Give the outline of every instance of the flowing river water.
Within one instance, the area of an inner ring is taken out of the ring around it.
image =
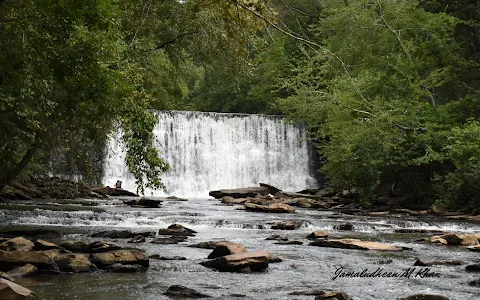
[[[440,273],[441,277],[423,278],[414,275],[422,267],[417,267],[411,278],[339,278],[332,280],[338,267],[353,271],[367,269],[372,272],[379,268],[392,272],[402,272],[413,267],[416,258],[459,260],[469,263],[480,263],[479,253],[471,252],[461,247],[438,246],[415,241],[427,234],[396,234],[393,230],[401,228],[429,229],[445,231],[480,233],[480,225],[429,218],[415,218],[403,216],[369,217],[344,215],[330,211],[299,209],[293,214],[270,214],[249,212],[238,210],[238,206],[226,206],[213,199],[189,199],[185,201],[164,201],[160,208],[134,208],[124,205],[121,200],[112,198],[107,200],[84,199],[85,203],[97,206],[82,206],[80,201],[70,204],[49,203],[43,206],[26,202],[12,207],[0,206],[0,228],[28,227],[56,229],[64,234],[61,239],[72,239],[113,241],[108,239],[87,237],[88,233],[104,230],[127,229],[137,231],[151,230],[156,231],[176,222],[199,232],[183,243],[172,245],[160,245],[148,243],[128,244],[122,239],[112,240],[120,246],[142,248],[150,255],[157,254],[164,256],[185,256],[186,260],[161,261],[151,259],[148,271],[144,273],[128,274],[101,273],[61,275],[45,275],[17,280],[22,284],[34,290],[45,300],[77,299],[82,300],[121,300],[142,299],[147,300],[170,299],[163,294],[169,286],[177,284],[186,286],[220,299],[314,299],[314,296],[293,296],[291,292],[309,289],[321,289],[342,290],[355,299],[395,299],[418,293],[439,294],[455,299],[480,299],[480,288],[468,286],[468,282],[476,279],[480,276],[465,271],[465,265],[455,266],[432,266],[432,271]],[[245,245],[248,250],[266,250],[281,257],[283,262],[271,264],[266,271],[255,273],[221,273],[203,267],[198,263],[206,259],[211,250],[187,247],[188,245],[211,240],[227,240]],[[325,248],[309,246],[306,237],[310,232],[321,229],[329,231],[331,237],[352,237],[389,243],[414,249],[401,252],[383,252]],[[272,230],[271,225],[283,220],[296,220],[302,223],[301,228],[292,231]],[[265,239],[273,234],[287,234],[291,240],[303,241],[304,245],[276,245],[274,241]],[[346,222],[354,223],[355,231],[340,231],[333,229],[334,225]],[[388,264],[376,264],[386,260],[393,260]]]

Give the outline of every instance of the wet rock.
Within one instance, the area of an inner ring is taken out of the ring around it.
[[[134,232],[126,230],[119,231],[115,230],[110,230],[112,231],[102,231],[94,233],[89,236],[93,237],[98,238],[98,237],[115,239],[132,238],[136,236],[136,234]]]
[[[59,250],[45,250],[43,251],[0,251],[0,270],[8,271],[16,267],[25,265],[26,264],[30,264],[34,265],[38,268],[41,269],[51,270],[55,269],[55,260],[59,255]]]
[[[133,273],[142,272],[146,271],[147,267],[137,264],[132,264],[126,265],[118,263],[115,263],[115,264],[107,266],[105,269],[106,271],[114,273]]]
[[[303,242],[299,241],[291,240],[293,241],[280,241],[273,244],[282,245],[303,245]]]
[[[267,205],[272,204],[272,198],[268,197],[260,197],[256,198],[249,198],[244,202],[246,203],[250,203],[260,205]]]
[[[259,205],[251,203],[247,203],[246,202],[245,207],[247,211],[259,212],[274,213],[291,213],[295,212],[295,208],[294,208],[287,204],[279,203],[275,203],[267,206],[265,205]]]
[[[146,241],[145,237],[140,235],[135,236],[133,239],[132,239],[127,242],[129,243],[142,243]]]
[[[215,249],[219,244],[220,243],[230,243],[227,241],[208,241],[204,242],[201,242],[197,244],[187,246],[190,247],[206,249]]]
[[[445,240],[446,241],[448,245],[459,245],[472,246],[479,245],[479,242],[475,235],[466,235],[455,233],[449,233],[439,236],[432,236],[429,241],[433,243],[436,242],[444,244],[442,240],[441,239]]]
[[[247,252],[229,255],[220,257],[207,261],[202,262],[201,264],[206,267],[215,269],[219,271],[226,272],[233,272],[248,268],[253,271],[262,270],[268,267],[270,256],[269,252],[263,251],[254,251],[252,252]]]
[[[464,262],[457,260],[431,260],[417,259],[414,264],[414,266],[424,266],[443,265],[447,265],[456,266],[464,264]]]
[[[293,230],[298,229],[301,225],[301,224],[295,221],[291,220],[286,220],[288,221],[283,221],[276,224],[271,227],[271,229],[284,230]]]
[[[344,223],[346,224],[338,224],[333,226],[333,229],[337,230],[346,231],[351,231],[355,229],[353,224],[349,223]]]
[[[156,244],[177,244],[186,240],[188,238],[185,236],[172,236],[174,237],[162,238],[157,238],[151,241],[151,243]]]
[[[315,300],[321,300],[328,299],[335,300],[333,299],[344,300],[352,300],[352,298],[348,295],[345,293],[341,291],[322,291],[322,294],[316,294]]]
[[[162,235],[181,236],[194,236],[197,232],[182,225],[178,224],[172,224],[166,229],[159,229],[158,235]]]
[[[123,201],[123,203],[130,206],[134,206],[150,208],[158,208],[161,204],[162,201],[160,200],[144,197],[140,198],[142,199],[136,200],[128,200]]]
[[[208,257],[208,259],[212,259],[217,258],[223,256],[234,254],[247,252],[247,250],[243,245],[235,243],[225,242],[218,242],[217,245],[213,250]]]
[[[35,244],[31,241],[22,237],[17,237],[7,240],[0,244],[0,250],[11,251],[29,251],[33,249]]]
[[[480,252],[480,245],[476,245],[478,246],[467,246],[466,248],[471,251],[478,252]]]
[[[441,235],[445,233],[444,232],[436,230],[419,229],[407,228],[402,228],[400,229],[395,229],[394,231],[395,233],[408,234],[413,233],[411,234],[420,233],[424,233]]]
[[[149,259],[162,260],[170,261],[171,260],[186,260],[186,257],[178,256],[169,257],[161,256],[157,254],[156,254],[149,256]]]
[[[83,253],[87,252],[89,246],[90,245],[82,241],[75,240],[71,241],[66,241],[61,243],[60,246],[61,247],[69,251],[74,252],[78,252]]]
[[[1,272],[0,270],[0,278],[8,280],[13,282],[16,280],[8,274],[9,273]]]
[[[272,195],[277,194],[275,193],[281,192],[281,189],[278,188],[272,185],[263,183],[258,184],[262,187],[263,187],[268,189],[268,193]]]
[[[38,273],[38,268],[31,264],[26,264],[26,265],[15,268],[7,272],[7,274],[15,278],[17,278],[34,275]]]
[[[248,199],[246,198],[242,198],[236,199],[230,196],[224,196],[222,199],[222,203],[227,204],[241,204],[245,203]]]
[[[0,278],[0,299],[9,300],[27,300],[40,299],[34,292],[24,287],[6,279]]]
[[[350,249],[368,250],[387,251],[402,251],[405,250],[401,247],[393,246],[393,245],[374,242],[368,241],[363,241],[356,239],[343,239],[331,240],[317,239],[312,242],[308,245],[314,246],[325,247],[337,248]]]
[[[393,262],[393,260],[391,259],[386,259],[384,260],[380,260],[373,263],[376,264],[380,264],[378,265],[385,264],[389,264]]]
[[[188,199],[176,197],[177,196],[169,196],[165,199],[167,199],[171,201],[188,201]]]
[[[329,234],[327,231],[322,230],[318,230],[313,232],[306,237],[308,239],[327,238]]]
[[[468,283],[470,286],[479,287],[480,287],[480,279],[476,279],[478,280],[474,280]]]
[[[89,272],[95,269],[95,267],[89,260],[87,255],[83,254],[75,253],[76,254],[61,254],[55,259],[55,263],[56,263],[60,271],[65,272],[75,272],[73,273]]]
[[[99,187],[91,190],[94,192],[100,194],[112,196],[129,196],[138,197],[138,195],[132,192],[125,190],[121,188],[112,188],[108,186],[104,187]]]
[[[145,254],[139,250],[133,250],[121,249],[123,250],[118,250],[100,253],[95,253],[90,255],[90,259],[92,263],[96,264],[100,268],[104,268],[111,265],[118,263],[125,265],[140,265],[145,267],[149,267],[149,260]]]
[[[465,268],[467,271],[480,272],[480,264],[478,263],[476,264],[472,264],[465,267],[467,268]]]
[[[35,249],[36,250],[43,250],[60,249],[58,248],[60,247],[55,244],[46,241],[44,240],[38,239],[34,241]]]
[[[269,253],[269,263],[276,263],[281,262],[284,260],[282,259],[278,256],[274,254]]]
[[[288,241],[288,237],[285,235],[281,235],[277,234],[266,238],[266,240],[271,240],[284,241]]]
[[[88,245],[87,250],[86,252],[91,253],[98,253],[111,251],[121,249],[121,247],[115,244],[101,241],[96,241],[98,242],[94,242]]]
[[[168,290],[163,294],[165,295],[172,298],[210,298],[211,296],[199,292],[181,285],[173,285],[168,288]]]
[[[449,300],[451,299],[445,296],[434,294],[414,294],[416,295],[412,295],[405,298],[400,298],[397,300]]]
[[[268,188],[262,187],[246,187],[248,188],[229,189],[225,189],[213,191],[209,191],[209,195],[217,199],[219,199],[225,196],[229,196],[235,198],[240,198],[255,197],[261,195],[268,195],[269,191]]]

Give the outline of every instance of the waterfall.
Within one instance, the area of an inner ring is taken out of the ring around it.
[[[170,165],[170,170],[161,178],[167,188],[167,195],[191,197],[206,197],[210,190],[256,186],[261,182],[272,184],[284,190],[295,191],[316,186],[312,157],[312,148],[306,137],[304,126],[285,122],[283,117],[277,116],[176,111],[166,111],[157,113],[159,121],[154,130],[156,140],[155,144],[161,155]],[[103,181],[104,185],[114,186],[116,180],[122,180],[122,188],[136,191],[135,179],[126,167],[124,146],[120,137],[121,133],[117,132],[107,143]],[[145,195],[164,196],[164,191],[147,189]]]

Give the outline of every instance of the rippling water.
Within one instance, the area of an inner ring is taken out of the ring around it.
[[[434,266],[431,270],[442,273],[440,278],[344,278],[332,279],[337,268],[341,266],[349,270],[359,271],[366,269],[373,271],[379,267],[391,272],[402,272],[413,265],[416,258],[435,259],[458,259],[468,263],[480,262],[480,255],[462,248],[439,246],[413,242],[424,234],[393,234],[394,229],[403,228],[429,229],[471,233],[480,233],[480,226],[432,219],[378,218],[340,215],[330,212],[298,209],[296,214],[272,214],[254,213],[237,210],[237,206],[222,206],[216,200],[192,199],[186,202],[174,201],[165,201],[161,208],[153,209],[130,208],[125,206],[119,200],[96,201],[104,211],[93,212],[79,206],[80,211],[53,211],[41,209],[27,210],[3,210],[0,205],[0,225],[27,226],[57,228],[68,233],[64,238],[86,238],[84,233],[110,229],[153,230],[164,228],[173,223],[179,223],[198,231],[197,235],[178,245],[134,244],[135,247],[145,249],[149,255],[158,254],[165,256],[185,256],[187,261],[161,261],[151,260],[151,268],[144,274],[79,274],[56,276],[42,276],[19,281],[37,292],[45,300],[75,299],[86,300],[169,299],[163,294],[170,285],[178,284],[187,286],[221,299],[239,299],[234,294],[245,295],[244,299],[314,299],[314,296],[291,296],[289,292],[314,288],[342,290],[355,299],[393,299],[417,293],[438,293],[454,299],[479,299],[480,289],[468,286],[468,282],[480,277],[464,271],[465,266]],[[271,264],[266,271],[258,273],[218,273],[197,264],[207,257],[211,250],[191,248],[187,245],[209,240],[227,240],[243,244],[250,250],[266,250],[283,258],[284,262]],[[412,251],[392,253],[312,247],[305,238],[311,231],[319,229],[329,230],[331,237],[356,237],[410,247]],[[279,233],[286,234],[293,240],[301,240],[305,245],[275,245],[273,241],[265,241],[268,236]],[[270,230],[271,225],[286,219],[298,220],[303,226],[293,231]],[[337,231],[333,229],[334,225],[346,222],[354,223],[355,231]],[[393,259],[392,264],[378,265],[374,263],[387,259]],[[132,247],[124,240],[116,240],[117,244]]]

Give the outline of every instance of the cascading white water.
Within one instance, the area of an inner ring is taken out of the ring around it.
[[[172,195],[192,197],[206,197],[210,190],[256,186],[261,182],[268,183],[285,190],[295,191],[316,186],[317,182],[313,175],[311,146],[307,140],[304,126],[287,123],[282,117],[276,116],[175,111],[157,113],[159,121],[155,128],[156,145],[164,159],[169,163],[171,168],[161,179],[167,187],[167,194]],[[125,155],[119,132],[108,141],[103,181],[104,185],[114,186],[116,180],[121,180],[123,189],[135,191],[136,187],[134,178],[125,165]],[[145,195],[164,196],[163,191],[146,189]]]

